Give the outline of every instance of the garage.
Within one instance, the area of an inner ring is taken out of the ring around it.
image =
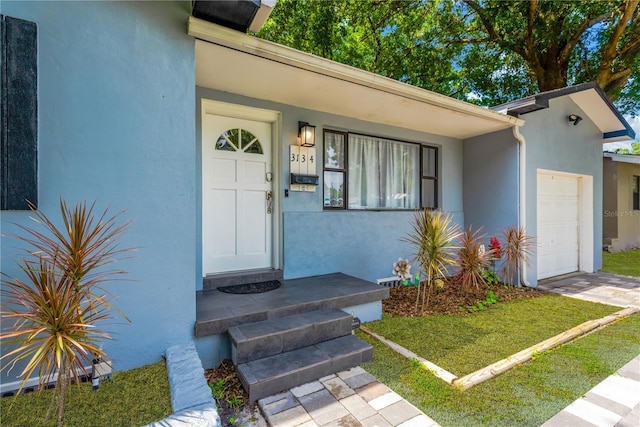
[[[538,280],[578,271],[580,267],[580,242],[581,180],[579,176],[539,171],[537,175],[537,270]]]

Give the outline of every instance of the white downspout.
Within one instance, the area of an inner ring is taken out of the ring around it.
[[[518,162],[519,174],[519,225],[526,232],[526,141],[523,135],[519,131],[519,126],[512,126],[514,138],[519,142],[519,158]],[[520,284],[529,287],[530,285],[526,278],[527,268],[526,262],[522,262],[521,269]]]

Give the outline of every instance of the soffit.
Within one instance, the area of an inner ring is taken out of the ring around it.
[[[208,40],[196,40],[195,46],[196,62],[196,84],[200,86],[308,109],[460,139],[464,139],[522,125],[525,121],[421,89],[279,45],[225,29],[210,23],[203,24],[191,17],[189,34]],[[209,31],[204,35],[202,28]]]
[[[569,96],[584,112],[594,123],[602,133],[605,133],[617,131],[624,127],[619,117],[614,113],[606,102],[605,103],[595,89],[592,89],[574,93]]]

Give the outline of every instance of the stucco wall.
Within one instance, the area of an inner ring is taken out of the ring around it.
[[[194,51],[194,40],[185,34],[190,3],[160,2],[15,2],[2,0],[2,14],[36,22],[38,26],[39,60],[39,184],[40,208],[49,215],[57,215],[59,196],[72,203],[83,200],[97,200],[98,211],[110,206],[113,213],[126,208],[123,218],[135,220],[122,242],[123,247],[138,247],[134,257],[117,265],[127,270],[132,281],[107,283],[106,288],[117,296],[116,305],[131,318],[131,325],[118,317],[103,326],[116,339],[105,343],[104,348],[113,359],[115,370],[128,369],[159,360],[162,352],[170,345],[192,337],[195,318],[195,194]],[[2,273],[18,275],[14,260],[14,242],[2,237]],[[17,231],[10,223],[31,224],[28,212],[2,212],[2,233]],[[15,381],[18,368],[1,381]]]
[[[618,251],[631,249],[640,247],[640,210],[633,210],[632,187],[632,180],[633,176],[640,176],[640,165],[627,163],[617,162],[618,177],[617,200],[617,208],[615,215],[618,221],[618,231],[617,238],[614,242],[614,246],[613,250]]]
[[[391,276],[392,264],[399,256],[411,258],[411,248],[400,240],[409,230],[413,212],[333,211],[323,211],[322,183],[315,193],[289,192],[289,197],[284,197],[284,189],[289,188],[289,145],[296,144],[298,121],[306,121],[316,126],[318,165],[317,173],[322,177],[322,129],[345,130],[433,145],[440,147],[440,165],[441,175],[439,192],[443,209],[453,213],[457,222],[462,225],[464,220],[462,210],[462,142],[458,140],[295,107],[204,88],[197,88],[196,93],[197,112],[196,117],[198,129],[201,121],[199,110],[202,98],[277,111],[281,113],[280,139],[274,143],[279,145],[281,170],[279,178],[282,185],[275,193],[280,197],[283,232],[283,266],[285,278],[293,278],[334,272],[338,271],[373,281],[378,278]],[[198,136],[198,154],[202,146]],[[201,221],[201,216],[198,212],[198,225]],[[197,176],[201,176],[200,165]],[[201,230],[197,234],[200,240]]]
[[[519,190],[518,163],[519,144],[510,129],[465,140],[463,145],[464,157],[464,195],[465,227],[473,226],[474,231],[482,226],[482,233],[487,235],[487,239],[495,235],[502,241],[502,233],[505,228],[511,225],[518,225],[518,194]]]
[[[606,240],[618,238],[618,222],[617,218],[618,200],[618,176],[617,163],[608,158],[603,158],[603,239]]]
[[[601,269],[602,260],[602,134],[584,112],[568,96],[550,100],[549,108],[526,114],[520,117],[526,121],[520,132],[526,138],[526,211],[527,233],[535,237],[537,233],[537,169],[542,169],[575,174],[592,176],[593,211],[593,270]],[[527,270],[526,278],[532,286],[536,286],[537,258],[535,251],[531,258],[531,263]],[[581,115],[584,119],[577,127],[568,122],[567,116],[571,114]]]

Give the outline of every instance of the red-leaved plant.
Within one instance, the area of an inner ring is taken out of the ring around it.
[[[462,288],[468,292],[474,289],[478,290],[487,285],[483,273],[487,267],[491,258],[491,253],[485,250],[482,242],[485,236],[481,234],[481,228],[475,231],[469,226],[462,235],[460,241],[460,248],[458,251],[458,266],[460,270],[459,275]]]
[[[106,357],[100,345],[101,341],[110,338],[107,333],[96,328],[97,323],[111,318],[110,311],[115,310],[128,320],[110,301],[111,295],[100,285],[126,272],[119,269],[109,269],[110,265],[132,249],[119,249],[118,241],[128,227],[129,221],[118,226],[117,221],[123,212],[107,217],[107,209],[96,218],[93,212],[95,204],[79,203],[71,209],[61,198],[60,209],[64,228],[59,228],[42,212],[31,206],[37,228],[17,225],[26,234],[11,236],[27,244],[25,256],[19,261],[19,268],[24,272],[26,279],[12,278],[3,275],[0,292],[3,322],[14,319],[13,325],[2,329],[0,339],[3,344],[17,345],[1,357],[4,362],[1,370],[10,369],[19,361],[26,360],[26,365],[19,375],[22,379],[20,390],[35,373],[39,379],[39,389],[43,389],[58,374],[51,409],[56,403],[57,425],[62,427],[66,394],[72,377],[79,383],[78,371],[86,375],[84,366],[96,357]]]

